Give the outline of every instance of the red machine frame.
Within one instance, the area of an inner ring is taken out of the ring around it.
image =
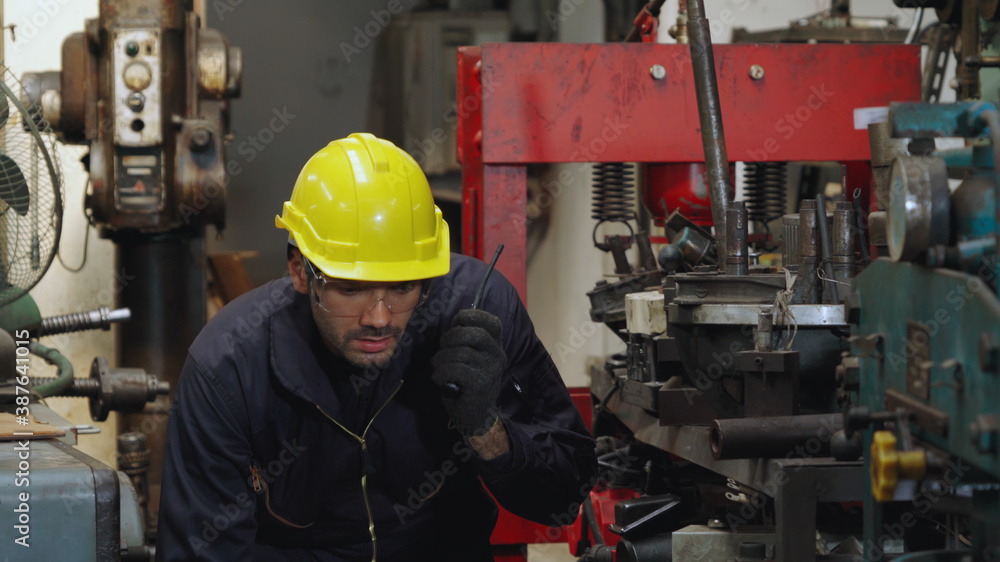
[[[463,169],[463,253],[487,260],[499,242],[507,246],[498,267],[526,300],[527,164],[578,162],[704,162],[704,158],[689,46],[641,43],[604,44],[508,43],[460,48],[457,73],[458,153]],[[920,100],[920,46],[881,44],[737,44],[715,46],[716,69],[729,158],[734,161],[838,161],[848,164],[848,195],[860,186],[865,207],[872,206],[870,156],[866,123],[855,124],[860,109],[888,106],[889,102]],[[504,545],[561,541],[547,527],[523,521],[504,512],[493,536],[493,544]],[[498,551],[498,560],[523,560],[522,556]],[[750,68],[760,66],[764,76],[752,78]]]
[[[487,260],[499,242],[507,245],[499,269],[526,297],[526,165],[530,163],[591,162],[704,162],[689,46],[665,44],[564,44],[508,43],[461,48],[458,57],[458,155],[463,168],[463,252]],[[863,44],[736,44],[714,46],[728,154],[732,161],[832,161],[865,163],[870,160],[867,128],[855,128],[855,109],[887,106],[890,101],[920,100],[920,51],[917,45]],[[856,173],[849,180],[868,195],[870,173]],[[765,70],[762,79],[752,78],[748,69],[756,64]],[[663,66],[667,75],[658,81],[650,71],[654,65]]]

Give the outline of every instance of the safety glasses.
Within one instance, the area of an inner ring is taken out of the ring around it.
[[[388,311],[394,314],[410,312],[426,300],[430,287],[430,280],[417,280],[398,282],[363,282],[345,279],[332,279],[321,272],[304,256],[302,259],[311,276],[310,291],[313,301],[325,311],[337,317],[359,317],[376,308],[379,302],[383,303]]]

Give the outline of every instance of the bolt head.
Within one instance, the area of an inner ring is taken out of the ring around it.
[[[749,76],[754,80],[759,80],[763,78],[765,73],[764,68],[760,65],[755,64],[750,67],[749,72]]]
[[[666,75],[666,70],[664,66],[658,64],[654,64],[649,70],[650,74],[654,80],[661,80],[665,79]]]
[[[201,127],[192,131],[190,138],[190,149],[197,151],[203,151],[209,148],[213,140],[212,132],[206,128]]]

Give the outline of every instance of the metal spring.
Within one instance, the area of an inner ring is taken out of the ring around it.
[[[748,210],[748,220],[767,223],[783,217],[786,211],[787,192],[786,188],[787,162],[749,162],[745,164],[744,177],[745,182],[744,195]]]
[[[104,324],[101,313],[95,315],[91,312],[79,312],[46,318],[42,320],[42,331],[44,335],[51,335],[69,333],[99,328]]]
[[[593,182],[592,218],[600,222],[627,222],[633,218],[635,209],[634,190],[634,173],[630,167],[624,163],[598,163],[594,165]]]

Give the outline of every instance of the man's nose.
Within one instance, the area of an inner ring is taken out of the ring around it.
[[[378,298],[373,306],[362,316],[361,321],[362,325],[372,327],[376,329],[380,329],[390,324],[392,319],[392,314],[383,298]]]

